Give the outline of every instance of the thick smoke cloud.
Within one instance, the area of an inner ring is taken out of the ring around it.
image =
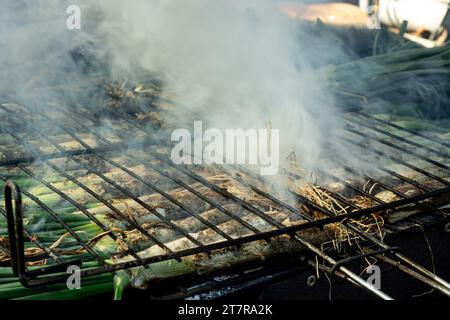
[[[0,95],[27,100],[38,108],[50,101],[68,105],[81,97],[72,84],[86,79],[88,71],[106,73],[111,80],[132,79],[138,81],[146,71],[163,80],[164,88],[162,94],[199,115],[209,126],[219,128],[265,128],[270,124],[272,128],[280,129],[281,159],[294,151],[298,161],[307,166],[317,162],[324,142],[332,137],[340,122],[332,100],[323,87],[323,80],[311,70],[312,62],[329,56],[342,54],[336,49],[315,39],[315,51],[309,48],[314,35],[303,32],[299,24],[277,10],[277,1],[267,0],[187,0],[120,1],[116,0],[78,1],[82,14],[80,30],[67,30],[66,25],[66,8],[74,2],[43,0],[34,2],[24,1],[3,1],[0,13],[0,62],[2,69],[0,80]]]
[[[134,1],[132,6],[120,1],[102,8],[109,18],[99,27],[107,36],[115,74],[122,74],[135,66],[159,73],[166,81],[166,93],[171,96],[175,95],[177,102],[201,115],[211,126],[219,128],[265,128],[270,121],[271,127],[282,129],[281,134],[282,155],[287,156],[291,151],[295,151],[299,160],[308,165],[316,161],[322,144],[336,123],[331,100],[322,88],[321,78],[309,71],[313,57],[308,54],[309,39],[315,35],[303,34],[299,24],[277,10],[277,3],[271,0],[253,1],[222,0],[216,1],[200,0],[184,1]],[[330,54],[330,50],[318,51],[326,54]]]

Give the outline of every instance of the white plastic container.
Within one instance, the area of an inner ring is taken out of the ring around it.
[[[408,20],[407,31],[412,31],[420,29],[426,30],[432,33],[439,31],[443,23],[448,11],[450,0],[380,0],[379,4],[378,17],[381,23],[391,26],[399,27],[404,20]],[[362,4],[367,1],[361,0]]]

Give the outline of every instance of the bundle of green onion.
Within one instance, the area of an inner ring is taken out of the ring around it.
[[[363,110],[372,114],[388,114],[398,117],[403,117],[407,125],[417,126],[430,124],[430,127],[449,123],[450,115],[449,86],[450,64],[450,45],[428,49],[424,48],[417,48],[397,51],[371,56],[340,65],[331,65],[321,69],[327,81],[327,88],[337,96],[336,103],[346,110]]]
[[[9,256],[7,250],[1,247],[2,243],[7,249],[7,226],[5,217],[0,214],[0,239],[4,240],[0,245],[0,299],[39,299],[43,300],[72,299],[78,299],[87,298],[104,294],[111,294],[113,290],[113,274],[105,274],[81,279],[81,289],[69,289],[65,283],[51,285],[40,288],[25,288],[13,274],[9,265]],[[24,227],[31,236],[34,231],[40,230],[38,240],[47,247],[50,247],[61,254],[61,258],[68,260],[78,258],[83,260],[82,268],[91,268],[98,265],[98,261],[93,261],[90,255],[80,249],[71,237],[65,237],[67,231],[46,212],[25,196],[23,200],[24,214]],[[14,180],[24,189],[55,210],[60,218],[64,220],[83,240],[88,241],[103,231],[86,216],[76,212],[73,206],[62,200],[58,195],[27,176],[16,173],[10,174],[1,172],[1,178]],[[31,270],[45,264],[52,264],[52,260],[45,260],[46,256],[39,250],[25,237],[25,249],[32,263],[27,267]],[[97,253],[106,259],[116,250],[114,242],[104,240],[97,243],[94,248]],[[77,190],[74,185],[68,182],[63,183],[62,178],[55,175],[49,179],[61,179],[58,186],[64,193]],[[104,216],[101,212],[95,217],[101,221],[106,221]],[[92,208],[99,204],[86,205]],[[0,211],[4,214],[4,210],[0,205]],[[0,195],[0,201],[3,202],[3,195]],[[0,186],[3,187],[3,181],[0,181]]]
[[[130,280],[127,273],[118,272],[116,276],[110,273],[81,279],[81,289],[68,289],[65,283],[51,285],[40,288],[24,288],[13,274],[11,269],[8,265],[10,261],[7,246],[7,226],[5,217],[0,214],[0,299],[83,299],[104,294],[120,299],[123,291],[128,285]],[[54,210],[63,221],[108,264],[113,263],[110,258],[119,251],[119,244],[115,241],[86,215],[57,194],[34,179],[24,174],[15,172],[0,172],[0,187],[4,187],[2,183],[8,179],[14,180],[19,186]],[[29,197],[23,194],[24,222],[24,229],[29,235],[38,236],[38,240],[47,247],[52,249],[64,261],[69,261],[75,258],[83,261],[82,268],[91,268],[100,265],[90,254],[80,248],[73,237],[67,235],[67,230],[54,220],[50,214],[41,208]],[[81,203],[96,219],[109,228],[117,228],[120,222],[109,217],[110,209],[102,203],[93,201],[74,183],[65,179],[57,174],[48,174],[44,180],[51,181],[51,185]],[[149,273],[153,278],[162,277],[169,277],[196,271],[191,265],[169,261],[153,264]],[[29,261],[28,269],[32,269],[44,265],[52,265],[54,262],[47,258],[44,253],[38,250],[34,244],[25,237],[25,253]],[[91,187],[95,184],[96,180],[94,176],[77,178]],[[120,208],[125,206],[115,203],[116,208]],[[0,204],[0,213],[4,213],[4,209]],[[0,195],[1,204],[4,196]],[[138,245],[144,245],[142,241]]]

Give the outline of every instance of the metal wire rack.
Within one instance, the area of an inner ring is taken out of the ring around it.
[[[349,210],[339,215],[282,185],[276,186],[294,196],[300,206],[296,206],[264,190],[259,186],[275,184],[245,168],[215,165],[214,169],[286,211],[307,222],[288,226],[270,216],[258,206],[224,189],[189,167],[172,163],[166,154],[158,151],[164,129],[149,126],[122,111],[106,108],[98,114],[87,114],[83,107],[75,106],[69,108],[53,107],[46,112],[36,113],[26,107],[15,104],[4,104],[0,107],[1,127],[0,134],[5,142],[0,147],[0,178],[5,184],[5,208],[0,207],[0,213],[7,218],[12,268],[24,286],[31,287],[45,285],[66,280],[67,276],[64,272],[68,265],[83,265],[82,259],[75,259],[58,253],[49,244],[39,240],[39,232],[27,229],[23,222],[24,217],[22,195],[44,212],[65,230],[75,245],[83,249],[99,265],[81,271],[82,277],[136,267],[173,259],[180,261],[183,257],[230,247],[238,247],[243,244],[259,240],[271,241],[276,236],[287,235],[330,265],[331,274],[338,274],[382,298],[389,299],[388,295],[369,284],[344,266],[348,261],[374,256],[389,255],[396,261],[400,261],[413,276],[450,297],[450,285],[432,272],[412,261],[401,253],[401,249],[388,246],[376,235],[364,230],[353,220],[379,213],[391,214],[397,211],[431,212],[440,219],[448,219],[448,215],[439,209],[450,202],[450,188],[449,143],[436,137],[432,137],[365,114],[353,113],[345,117],[346,127],[336,135],[342,146],[352,146],[349,156],[364,162],[376,157],[384,159],[383,163],[394,163],[415,172],[415,177],[409,177],[391,168],[374,164],[374,169],[384,174],[382,179],[359,173],[349,165],[345,159],[333,157],[333,161],[346,174],[365,179],[368,183],[365,188],[358,187],[336,173],[317,168],[317,172],[321,177],[341,183],[355,194],[371,200],[375,205],[362,209],[341,193],[324,186],[320,187]],[[127,252],[134,260],[115,264],[107,263],[59,214],[58,210],[1,174],[7,169],[14,168],[48,189],[89,219],[103,232],[115,242],[120,238],[120,232],[112,229],[96,218],[86,205],[59,188],[34,170],[36,166],[43,167],[73,183],[78,189],[109,209],[112,214],[165,251],[162,255],[143,257],[134,249],[128,247]],[[174,251],[113,203],[81,180],[68,168],[67,163],[71,163],[97,177],[102,183],[154,216],[192,244],[189,249]],[[327,226],[334,223],[341,223],[351,232],[370,244],[373,248],[338,262],[316,246],[301,237],[298,231]],[[122,172],[153,193],[157,194],[177,207],[183,217],[191,217],[220,236],[223,240],[213,243],[202,243],[176,222],[147,203],[138,192],[126,187],[107,174],[105,167]],[[179,188],[186,190],[211,208],[218,210],[230,220],[234,220],[248,231],[244,236],[232,237],[202,216],[201,212],[179,201],[166,190],[165,185],[136,172],[129,166],[130,162],[150,170],[169,182],[172,189]],[[42,250],[49,265],[29,270],[24,248],[31,244]],[[270,230],[262,231],[244,219],[242,215],[228,208],[226,203],[231,203],[258,217],[271,226]],[[397,197],[391,202],[384,201],[369,192],[374,189],[391,191]],[[403,183],[417,188],[420,192],[411,196],[397,189]],[[209,197],[192,186],[193,181],[218,196]],[[109,117],[111,131],[104,132],[96,129],[104,126],[105,117]],[[285,174],[293,179],[301,179],[299,172],[289,171]],[[383,228],[388,232],[396,227],[388,222]],[[318,212],[323,215],[318,220],[312,217],[311,212]],[[63,145],[68,140],[77,146],[68,148]],[[424,183],[417,177],[424,177],[433,183]],[[330,143],[328,149],[331,155],[334,146]],[[62,144],[57,137],[66,137]],[[18,145],[21,151],[15,152]]]

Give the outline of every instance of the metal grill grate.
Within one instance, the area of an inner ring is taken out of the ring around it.
[[[267,241],[281,235],[287,235],[330,264],[332,273],[339,272],[351,281],[383,298],[390,298],[363,280],[344,266],[348,260],[336,261],[322,250],[300,236],[297,232],[340,222],[351,232],[376,247],[348,259],[357,259],[389,253],[413,269],[417,278],[450,296],[449,284],[401,254],[398,249],[389,247],[377,236],[366,231],[352,220],[381,212],[388,213],[399,211],[433,211],[435,215],[448,218],[439,208],[450,202],[450,189],[449,142],[404,128],[395,124],[359,113],[346,115],[346,128],[337,135],[342,146],[352,145],[350,156],[361,161],[369,161],[368,154],[384,159],[383,163],[392,163],[406,167],[418,175],[410,178],[386,166],[373,166],[388,178],[382,180],[360,174],[343,159],[332,156],[337,168],[349,175],[367,180],[365,188],[358,187],[335,172],[316,168],[319,176],[340,183],[357,195],[370,199],[375,205],[368,208],[362,208],[350,201],[346,195],[322,185],[320,187],[339,203],[348,207],[348,212],[338,215],[321,205],[281,185],[277,185],[278,190],[284,190],[295,197],[299,207],[265,190],[260,186],[277,184],[244,168],[214,165],[214,170],[286,211],[307,221],[301,224],[286,225],[269,215],[257,205],[222,188],[192,168],[172,164],[166,153],[158,151],[163,143],[158,140],[164,129],[149,126],[122,111],[106,108],[98,115],[85,116],[86,112],[82,107],[62,108],[55,106],[47,112],[36,114],[25,107],[14,104],[0,105],[2,121],[0,133],[4,142],[0,147],[3,157],[0,161],[0,180],[6,183],[5,208],[0,207],[0,213],[7,217],[12,267],[24,286],[38,286],[66,280],[67,275],[62,273],[68,265],[82,265],[81,259],[74,259],[58,252],[40,239],[40,234],[23,226],[21,194],[36,208],[44,211],[65,230],[75,246],[82,248],[99,265],[81,271],[81,276],[88,276],[125,269],[188,256],[261,240]],[[112,215],[163,249],[165,254],[141,258],[132,247],[126,251],[134,260],[109,265],[62,217],[58,210],[21,186],[21,192],[2,172],[14,168],[54,193],[92,221],[107,236],[116,242],[120,237],[120,231],[112,229],[96,218],[86,205],[34,171],[36,167],[45,168],[71,182],[82,192],[108,208]],[[190,248],[174,252],[162,241],[150,233],[137,221],[80,179],[68,168],[70,164],[96,176],[102,183],[154,216],[171,229],[191,242]],[[190,217],[218,234],[222,240],[214,243],[202,243],[176,222],[141,199],[142,194],[123,185],[107,174],[108,170],[116,170],[131,177],[152,194],[157,194],[178,208],[183,217]],[[248,231],[244,236],[232,237],[200,214],[197,210],[181,202],[164,189],[165,184],[188,191],[211,208],[217,209],[230,220],[234,220]],[[24,247],[33,244],[42,250],[49,266],[27,270]],[[233,210],[227,208],[227,204],[232,204],[258,217],[271,226],[270,230],[261,231]],[[391,191],[396,197],[394,201],[388,202],[376,197],[369,190],[375,189]],[[158,174],[156,182],[129,167],[129,162]],[[416,187],[421,193],[410,196],[395,187],[401,183]],[[102,132],[95,129],[102,127],[106,116],[115,130]],[[194,182],[221,198],[211,197],[193,187]],[[285,174],[294,180],[302,178],[298,172],[289,171]],[[68,149],[63,144],[68,141],[78,146]],[[312,212],[322,213],[321,218],[314,218]],[[328,144],[328,149],[331,153],[335,146]],[[423,183],[420,177],[426,177],[428,184]],[[384,229],[389,231],[390,225],[385,224]],[[429,167],[438,169],[430,173]],[[35,128],[31,134],[28,128]],[[18,145],[23,149],[15,151]]]

